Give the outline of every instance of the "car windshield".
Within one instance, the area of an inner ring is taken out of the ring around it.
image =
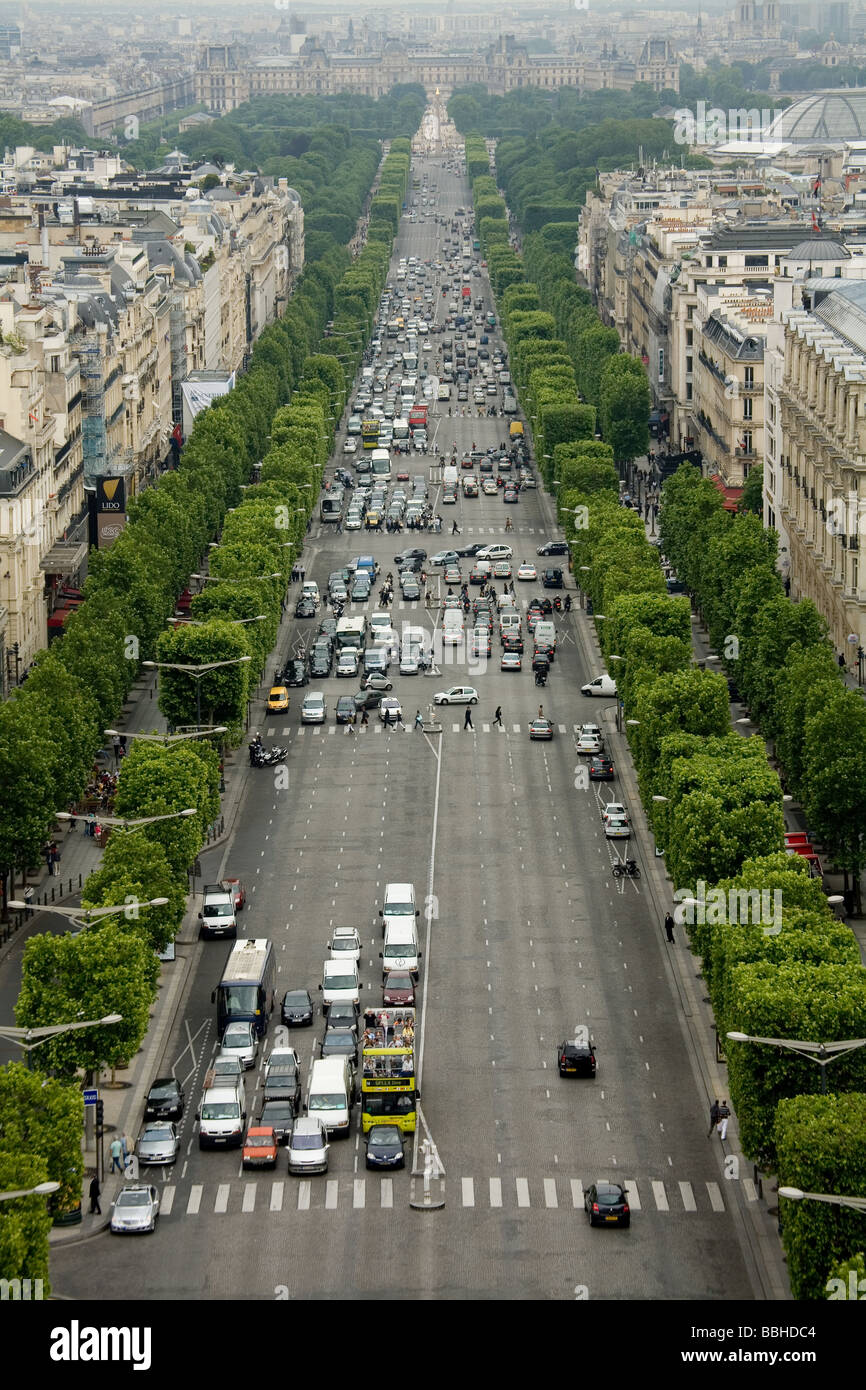
[[[170,1126],[153,1126],[146,1129],[142,1135],[143,1142],[156,1142],[169,1141],[174,1137]]]
[[[223,1039],[221,1047],[225,1050],[249,1048],[250,1044],[250,1038],[248,1034],[236,1034],[232,1035],[226,1034]]]
[[[203,911],[203,916],[211,918],[226,917],[230,917],[234,915],[234,908],[232,902],[207,905],[205,905]]]
[[[623,1199],[621,1194],[617,1192],[603,1191],[597,1191],[597,1200],[600,1205],[605,1205],[610,1206],[619,1205]]]
[[[286,1119],[294,1120],[294,1107],[292,1102],[268,1102],[263,1109],[261,1117],[262,1123],[272,1124],[279,1120]]]
[[[214,1120],[237,1119],[239,1112],[239,1108],[237,1102],[209,1102],[202,1106],[201,1115],[203,1120]]]
[[[323,1141],[320,1135],[312,1134],[313,1135],[295,1133],[292,1138],[291,1147],[294,1150],[316,1150],[323,1148]]]
[[[249,1135],[246,1140],[246,1145],[248,1148],[253,1147],[273,1147],[273,1138],[269,1135]]]
[[[358,950],[358,943],[350,938],[337,938],[332,941],[331,950],[336,952],[345,951],[353,952]]]
[[[176,1094],[176,1083],[173,1082],[157,1083],[151,1089],[149,1095],[151,1100],[173,1099]]]
[[[320,1093],[310,1094],[309,1111],[321,1110],[346,1109],[346,1098],[345,1094],[336,1093],[332,1094]]]
[[[324,983],[327,990],[348,990],[356,988],[356,981],[354,975],[329,975]]]
[[[286,993],[284,1000],[285,1007],[302,1008],[308,1008],[311,1003],[306,993],[302,991],[291,991]]]
[[[389,900],[386,904],[385,915],[389,917],[393,916],[402,915],[414,916],[415,907],[413,901],[401,901]]]
[[[385,1147],[400,1146],[401,1144],[399,1133],[395,1128],[388,1126],[375,1127],[371,1130],[368,1142],[370,1147]]]
[[[151,1198],[149,1193],[145,1191],[135,1191],[127,1190],[121,1192],[117,1199],[117,1205],[138,1207],[145,1206],[149,1206],[151,1202]]]

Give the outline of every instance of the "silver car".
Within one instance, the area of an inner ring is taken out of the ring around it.
[[[136,1153],[141,1164],[167,1164],[175,1162],[179,1149],[179,1140],[175,1124],[171,1122],[159,1121],[145,1124],[138,1137]]]
[[[227,1024],[221,1043],[220,1055],[236,1057],[244,1070],[254,1067],[258,1048],[258,1037],[251,1023],[237,1021]]]
[[[297,1118],[288,1147],[288,1172],[303,1176],[310,1174],[327,1172],[329,1146],[323,1125],[318,1119],[308,1116]]]
[[[116,1199],[112,1204],[110,1227],[111,1233],[124,1234],[148,1233],[154,1231],[159,1212],[159,1198],[157,1190],[154,1186],[140,1185],[130,1185],[121,1189]]]

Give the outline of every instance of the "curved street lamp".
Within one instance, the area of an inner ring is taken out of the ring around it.
[[[825,1043],[808,1040],[784,1039],[749,1035],[738,1031],[730,1031],[725,1035],[728,1039],[739,1042],[748,1042],[777,1047],[782,1050],[787,1050],[816,1063],[821,1069],[821,1094],[827,1094],[826,1069],[830,1062],[842,1056],[866,1047],[866,1038],[843,1040]]]
[[[32,1196],[49,1196],[59,1190],[61,1183],[54,1181],[45,1181],[29,1189],[0,1192],[0,1201],[7,1201]]]

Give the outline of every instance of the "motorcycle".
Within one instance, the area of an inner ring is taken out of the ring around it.
[[[570,595],[567,595],[564,602],[564,611],[567,613],[571,611],[572,605]]]
[[[288,749],[277,746],[266,750],[260,745],[252,741],[249,745],[249,754],[250,766],[255,767],[273,766],[285,762],[288,756]]]
[[[621,877],[640,878],[640,870],[635,859],[627,859],[621,863],[618,862],[613,865],[612,872],[614,877]]]
[[[553,601],[553,606],[554,610],[558,613],[562,611],[562,599],[557,595]]]
[[[545,687],[547,682],[547,676],[545,672],[537,671],[535,674],[535,684],[539,687]]]

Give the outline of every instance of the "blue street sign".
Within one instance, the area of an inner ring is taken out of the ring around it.
[[[85,1089],[83,1093],[84,1102],[85,1106],[92,1106],[96,1105],[98,1097],[98,1090],[94,1088],[95,1089]]]

